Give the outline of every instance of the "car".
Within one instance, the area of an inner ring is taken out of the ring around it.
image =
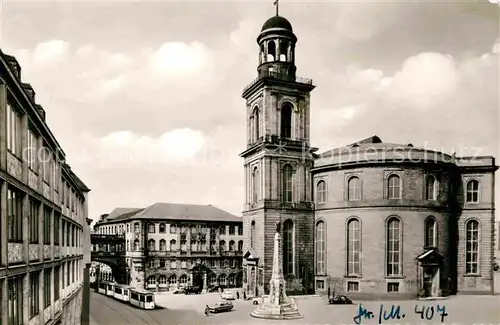
[[[352,300],[347,297],[348,296],[342,295],[336,295],[334,296],[329,298],[329,304],[353,304]]]
[[[173,293],[174,294],[181,294],[185,293],[185,292],[184,288],[178,288],[174,290]]]
[[[254,305],[258,305],[263,303],[266,297],[267,299],[268,295],[264,295],[260,297],[256,297],[252,299],[253,306]]]
[[[222,301],[208,306],[210,312],[212,313],[216,313],[230,311],[233,309],[233,304],[230,302],[226,301]]]
[[[227,286],[225,285],[213,285],[215,286],[210,286],[207,291],[210,292],[218,292],[220,288],[220,291],[225,291],[223,290],[227,288]]]
[[[184,288],[184,293],[187,295],[192,293],[196,294],[200,294],[202,291],[202,287],[200,286],[188,286]]]
[[[229,300],[235,300],[236,298],[236,292],[233,290],[226,290],[221,293],[221,295],[222,299]]]

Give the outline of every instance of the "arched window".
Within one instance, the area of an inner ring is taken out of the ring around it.
[[[432,175],[428,175],[426,178],[426,186],[425,199],[428,200],[436,200],[437,196],[437,183],[436,178]]]
[[[169,277],[168,281],[170,286],[173,286],[177,284],[177,279],[176,275],[173,275]]]
[[[226,249],[226,244],[224,240],[221,240],[219,243],[219,250],[221,251],[225,251]]]
[[[158,281],[158,282],[160,286],[166,286],[167,282],[167,280],[166,276],[163,275],[159,276]]]
[[[166,251],[167,249],[166,244],[166,240],[162,239],[161,239],[159,243],[159,247],[160,251]]]
[[[399,176],[394,174],[389,176],[388,181],[388,187],[387,189],[388,193],[387,195],[388,199],[400,199],[401,197],[401,180]]]
[[[166,225],[164,223],[160,223],[159,226],[159,232],[161,233],[165,233],[166,231]]]
[[[479,201],[479,181],[475,180],[471,180],[467,182],[466,189],[466,202],[469,203],[478,203]]]
[[[176,240],[172,239],[171,241],[170,239],[170,250],[173,251],[177,250],[176,244]]]
[[[425,248],[436,248],[437,246],[437,235],[438,237],[437,229],[437,225],[436,221],[434,217],[428,217],[425,221]]]
[[[471,220],[466,223],[466,274],[479,274],[479,222],[476,220]]]
[[[325,262],[326,256],[325,257],[326,249],[326,241],[325,224],[323,221],[319,221],[316,225],[316,274],[326,274]]]
[[[286,220],[283,225],[283,271],[284,275],[294,275],[294,223],[290,220]]]
[[[354,176],[349,178],[348,183],[348,201],[352,201],[361,200],[361,185],[360,178],[356,176]]]
[[[148,232],[151,233],[155,233],[155,225],[154,223],[150,223],[148,226]]]
[[[228,278],[229,286],[233,286],[234,288],[235,282],[235,274],[230,274]]]
[[[226,275],[224,274],[220,274],[219,279],[219,284],[223,285],[226,284]]]
[[[256,203],[258,201],[260,192],[260,175],[259,171],[257,167],[254,167],[252,174],[252,203]]]
[[[280,51],[279,61],[286,62],[287,60],[287,55],[289,44],[288,42],[283,40],[284,41],[280,41],[280,47],[279,45]]]
[[[148,287],[155,287],[156,285],[156,277],[154,276],[149,276],[147,280]]]
[[[238,243],[238,252],[242,252],[243,250],[243,242],[241,239]]]
[[[316,186],[318,188],[316,189],[317,195],[317,203],[321,204],[326,202],[327,191],[326,186],[326,182],[323,180],[318,181],[318,182]]]
[[[208,277],[208,281],[210,285],[216,285],[217,281],[217,278],[215,273],[210,273],[210,275]]]
[[[181,276],[180,275],[179,281],[181,285],[186,285],[188,280],[187,276],[185,274]]]
[[[148,250],[151,251],[155,251],[156,248],[155,241],[154,239],[150,239],[148,242]]]
[[[134,251],[138,251],[140,250],[139,241],[138,239],[135,239],[133,244],[134,246]]]
[[[292,115],[293,109],[291,105],[287,103],[285,103],[281,108],[280,117],[281,115],[281,133],[280,133],[282,138],[291,138],[292,126]]]
[[[401,274],[401,244],[400,240],[401,236],[400,222],[398,218],[393,217],[388,220],[387,225],[387,241],[386,245],[387,261],[386,272],[387,270],[387,276],[396,276]]]
[[[254,219],[251,223],[251,227],[250,242],[250,246],[253,247],[254,247],[255,241],[255,222]]]
[[[229,251],[232,252],[234,251],[235,245],[235,243],[232,239],[229,243]]]
[[[170,232],[171,234],[175,234],[177,231],[176,225],[171,224],[170,227]]]
[[[275,42],[271,40],[271,41],[268,42],[268,47],[267,45],[268,51],[267,58],[267,62],[271,62],[275,61],[276,55],[276,46]]]
[[[253,112],[252,117],[252,126],[251,124],[252,130],[252,141],[255,142],[259,140],[260,134],[260,116],[258,107],[256,107]]]
[[[140,224],[138,223],[134,223],[134,232],[136,233],[140,233]]]
[[[360,265],[361,243],[361,231],[360,224],[359,220],[355,219],[350,219],[347,224],[347,275],[360,275],[361,271]]]
[[[292,202],[293,200],[293,192],[292,188],[293,184],[293,170],[291,165],[287,164],[283,166],[282,173],[282,191],[283,201],[286,202]]]

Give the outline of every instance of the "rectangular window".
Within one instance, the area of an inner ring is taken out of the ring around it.
[[[49,245],[50,244],[51,236],[50,237],[51,227],[50,223],[51,221],[51,213],[50,209],[46,208],[44,210],[43,226],[44,228],[44,243],[45,245]]]
[[[229,228],[229,235],[235,235],[235,227],[234,225],[230,225]]]
[[[51,303],[51,274],[50,269],[44,269],[44,308],[48,307]]]
[[[58,214],[54,214],[54,228],[53,226],[54,232],[54,245],[59,245],[60,243],[60,215]]]
[[[66,288],[71,283],[70,281],[71,277],[70,279],[71,274],[70,269],[70,262],[67,262],[66,265],[66,273],[67,277],[66,284]]]
[[[358,292],[359,290],[359,282],[352,281],[348,281],[347,284],[347,292]]]
[[[238,235],[241,236],[243,235],[243,229],[242,225],[239,225],[238,228]]]
[[[391,293],[395,293],[399,292],[399,283],[397,282],[389,282],[387,285],[387,292]]]
[[[55,301],[59,300],[60,296],[60,283],[61,279],[60,274],[60,266],[56,266],[54,269],[54,299]]]
[[[9,228],[9,242],[22,242],[23,238],[23,227],[22,223],[23,219],[22,212],[22,197],[21,193],[10,188],[8,189],[7,200],[8,226]]]
[[[13,154],[19,157],[21,154],[21,150],[20,146],[21,142],[20,139],[21,121],[21,117],[19,113],[8,103],[7,104],[7,149]]]
[[[220,229],[220,235],[225,235],[226,233],[226,226],[224,225],[225,226],[221,226]]]
[[[7,325],[23,325],[23,276],[16,276],[18,277],[13,277],[8,280],[8,285],[7,292],[8,290],[7,315]]]
[[[325,284],[324,280],[316,280],[316,289],[319,290],[324,290],[325,288]]]
[[[29,243],[33,244],[37,244],[39,241],[39,207],[40,203],[30,198],[29,203]]]
[[[30,287],[29,298],[29,312],[30,318],[35,316],[39,314],[39,296],[40,298],[39,284],[40,272],[33,272],[29,274],[29,283]]]
[[[33,171],[37,173],[38,173],[38,168],[37,170],[38,162],[38,138],[32,130],[28,129],[28,134],[27,138],[28,142],[27,153],[27,159],[28,167]]]

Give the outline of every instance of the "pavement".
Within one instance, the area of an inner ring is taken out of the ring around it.
[[[320,324],[356,324],[360,325],[379,324],[421,325],[434,324],[460,325],[483,324],[500,325],[500,300],[498,296],[451,296],[448,300],[430,301],[355,301],[355,305],[329,305],[326,297],[314,296],[302,297],[296,300],[303,318],[298,320],[278,321],[265,320],[253,318],[249,314],[255,307],[251,301],[238,300],[232,301],[234,306],[233,311],[205,316],[204,311],[205,306],[221,300],[219,293],[209,293],[197,295],[172,294],[155,296],[156,302],[160,309],[149,311],[140,310],[107,297],[93,293],[91,297],[91,314],[94,321],[93,325],[137,325],[173,324],[178,325],[205,324],[210,325],[249,324],[269,324],[276,325],[285,323],[289,325]],[[361,309],[364,316],[356,318]]]

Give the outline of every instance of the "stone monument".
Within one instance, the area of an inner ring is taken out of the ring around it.
[[[286,283],[284,279],[282,267],[282,258],[280,248],[281,237],[280,234],[280,223],[279,220],[276,224],[276,231],[274,239],[274,249],[272,273],[270,284],[270,289],[269,296],[264,298],[264,300],[255,310],[250,313],[251,316],[256,318],[273,319],[285,320],[290,319],[297,319],[302,318],[298,310],[298,306],[293,299],[287,296],[286,291]]]

